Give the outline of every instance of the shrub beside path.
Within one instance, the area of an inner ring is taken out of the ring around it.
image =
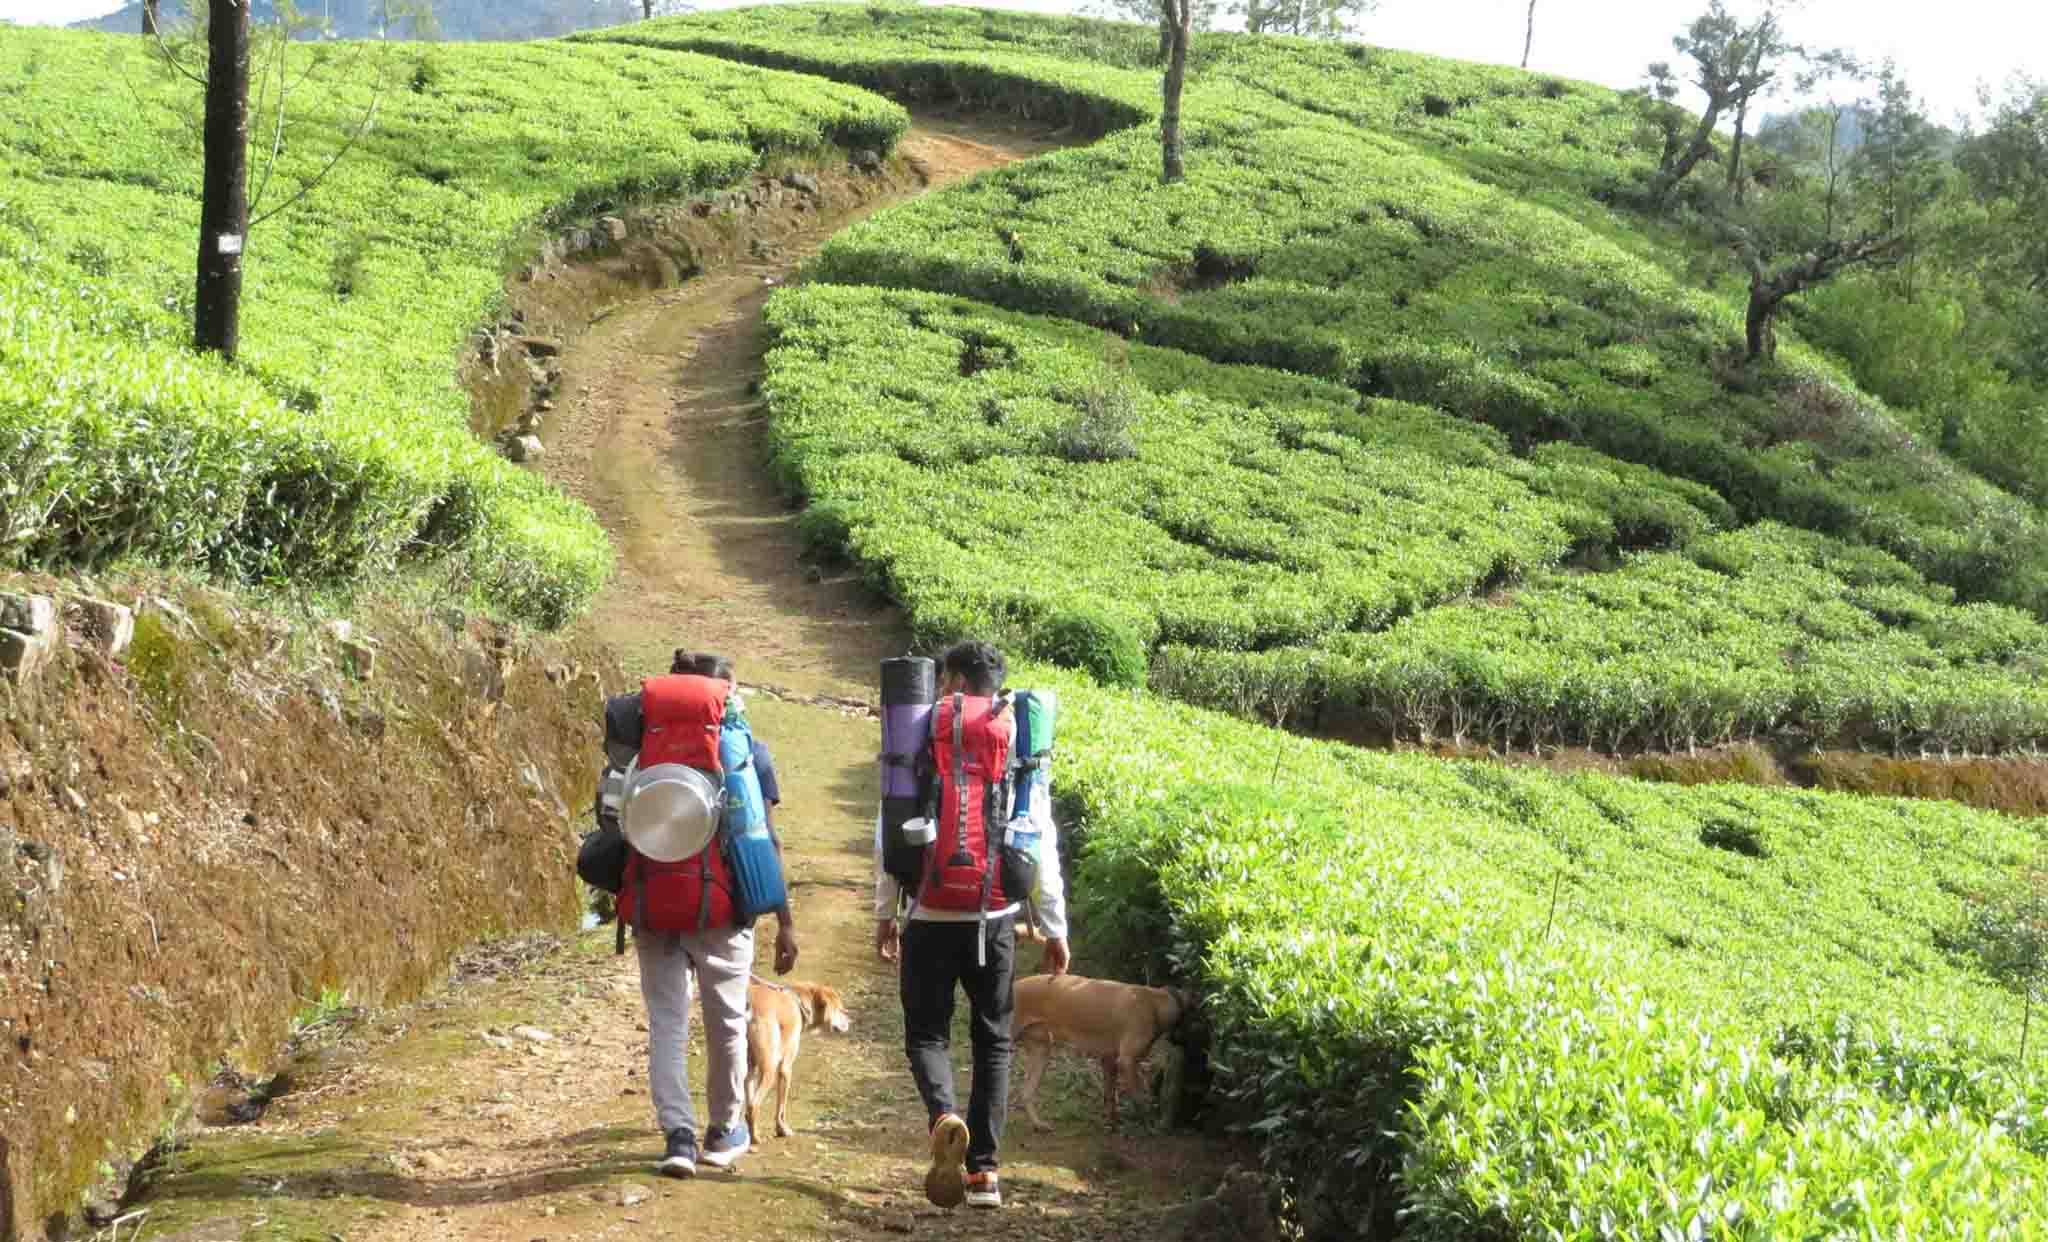
[[[876,725],[865,709],[829,701],[870,697],[876,661],[905,643],[898,619],[851,582],[804,570],[791,512],[761,467],[758,411],[749,394],[762,346],[759,304],[818,243],[850,218],[824,218],[775,257],[732,267],[621,306],[565,354],[563,392],[569,396],[547,468],[596,508],[621,548],[622,571],[587,623],[635,668],[665,667],[667,650],[682,643],[732,652],[747,683],[788,688],[750,696],[754,727],[774,746],[789,800],[780,811],[804,948],[795,977],[830,983],[844,992],[855,1022],[849,1035],[806,1037],[790,1106],[796,1137],[768,1138],[736,1171],[678,1183],[651,1174],[660,1149],[645,1088],[645,1024],[631,957],[613,957],[611,928],[488,944],[465,958],[443,990],[403,1010],[325,1021],[297,1054],[292,1086],[254,1123],[202,1128],[138,1201],[150,1239],[368,1239],[527,1242],[714,1234],[734,1241],[839,1238],[1170,1238],[1256,1234],[1189,1205],[1214,1185],[1232,1153],[1212,1139],[1151,1133],[1144,1120],[1106,1136],[1094,1066],[1062,1058],[1046,1080],[1052,1131],[1036,1134],[1019,1113],[1006,1143],[1007,1208],[998,1214],[937,1213],[921,1199],[923,1117],[904,1065],[893,975],[872,957],[867,874]],[[1046,148],[1023,134],[924,120],[902,150],[930,187]],[[692,1072],[702,1099],[702,1033],[693,1027]],[[955,1056],[965,1086],[964,1020]]]

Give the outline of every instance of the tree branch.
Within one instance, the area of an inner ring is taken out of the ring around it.
[[[285,79],[288,36],[280,37],[280,44],[276,57],[279,91],[271,152],[265,165],[262,177],[251,200],[250,209],[253,214],[260,208],[280,157],[285,123],[288,92]],[[268,72],[264,74],[265,87],[259,99],[257,117],[261,116],[262,101],[268,98]],[[257,215],[259,221],[264,217]]]
[[[1827,241],[1761,282],[1760,288],[1763,295],[1774,301],[1824,282],[1847,268],[1864,264],[1881,265],[1896,261],[1907,247],[1909,239],[1905,233],[1867,233],[1850,241]],[[1752,269],[1752,280],[1761,277],[1761,264]]]
[[[309,181],[300,187],[291,197],[271,210],[251,220],[248,227],[251,232],[255,227],[294,205],[316,188],[332,170],[349,152],[368,129],[381,102],[381,96],[374,97],[369,108],[355,130],[325,166]]]
[[[152,37],[166,65],[203,89],[206,85],[206,78],[187,68],[165,41],[160,30],[152,31]]]

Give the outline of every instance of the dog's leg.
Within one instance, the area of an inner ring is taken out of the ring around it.
[[[758,1147],[760,1134],[757,1121],[758,1108],[766,1092],[768,1075],[774,1072],[780,1057],[779,1038],[772,1029],[758,1047],[750,1047],[750,1058],[744,1094],[744,1117],[750,1137],[750,1149]]]
[[[796,1133],[787,1121],[787,1101],[792,1082],[794,1067],[800,1047],[801,1033],[801,1028],[791,1036],[789,1045],[780,1061],[776,1084],[776,1136],[781,1137],[791,1137]]]
[[[1139,1066],[1150,1051],[1150,1040],[1142,1043],[1127,1037],[1120,1046],[1115,1062],[1120,1091],[1136,1100],[1143,1100],[1146,1094],[1140,1081]]]
[[[1019,1085],[1027,1115],[1034,1128],[1041,1131],[1051,1128],[1040,1116],[1036,1107],[1037,1094],[1052,1051],[1052,1041],[1043,1031],[1029,1031],[1017,1039],[1022,1062]]]
[[[1114,1129],[1119,1119],[1119,1091],[1118,1058],[1114,1056],[1107,1056],[1099,1059],[1102,1072],[1107,1127]]]
[[[743,1092],[743,1118],[751,1135],[754,1129],[755,1109],[755,1100],[761,1073],[761,1058],[760,1051],[750,1033],[748,1062]]]

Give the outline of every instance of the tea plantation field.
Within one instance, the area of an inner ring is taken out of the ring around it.
[[[991,628],[1046,656],[1271,718],[1338,705],[1360,707],[1398,735],[1639,748],[1747,739],[1934,751],[2032,752],[2048,734],[2048,700],[2039,686],[2048,557],[2038,512],[1926,447],[1824,355],[1791,343],[1776,374],[1731,380],[1724,357],[1739,335],[1739,305],[1695,284],[1667,229],[1605,204],[1644,176],[1656,152],[1618,95],[1587,85],[1376,49],[1204,35],[1187,92],[1189,178],[1158,186],[1150,33],[1137,27],[962,10],[800,5],[637,23],[583,39],[699,51],[828,75],[913,99],[949,100],[1119,129],[1093,145],[1016,165],[870,218],[829,243],[807,287],[780,296],[769,386],[777,462],[822,549],[848,554],[932,636]]]
[[[1203,987],[1216,1083],[1293,1186],[1308,1223],[1335,1236],[1359,1236],[1403,1213],[1403,1238],[1668,1237],[2036,1237],[2048,1225],[2048,1080],[2016,1064],[2023,1019],[2020,998],[1982,976],[1955,944],[1970,915],[1963,897],[2040,848],[2039,833],[2006,818],[1942,804],[1726,787],[1685,789],[1591,776],[1561,777],[1313,742],[1153,696],[1111,690],[1048,668],[1024,668],[1012,681],[1058,687],[1066,726],[1060,778],[1084,824],[1080,918],[1097,946],[1128,970],[1195,981]]]
[[[906,607],[923,640],[989,632],[1042,659],[1011,678],[1062,692],[1061,784],[1080,827],[1079,927],[1110,970],[1201,987],[1214,1082],[1235,1121],[1259,1141],[1309,1236],[1422,1238],[2024,1238],[2048,1232],[2048,1100],[2024,1000],[1972,951],[1984,893],[2042,854],[2038,827],[1948,804],[1718,786],[1685,788],[1366,752],[1260,726],[1341,705],[1375,716],[1393,735],[1530,746],[1681,749],[1742,739],[1908,751],[2036,752],[2048,734],[2040,516],[1924,445],[1827,355],[1789,342],[1777,373],[1743,380],[1725,366],[1739,307],[1692,277],[1661,226],[1609,207],[1655,155],[1608,91],[1384,51],[1216,36],[1198,41],[1187,184],[1157,187],[1147,29],[956,10],[800,5],[642,23],[601,36],[824,74],[907,98],[1023,111],[1110,136],[878,214],[830,243],[806,284],[770,302],[769,458],[818,554],[844,556]]]
[[[471,436],[455,358],[467,334],[484,322],[539,230],[635,195],[687,193],[736,180],[767,154],[891,145],[908,122],[901,108],[854,88],[693,57],[619,47],[484,45],[400,48],[330,45],[298,52],[288,126],[266,199],[274,206],[323,169],[375,101],[375,123],[311,196],[252,230],[246,265],[242,355],[229,367],[186,351],[198,207],[197,87],[154,66],[137,38],[7,27],[0,38],[0,564],[93,565],[126,556],[195,564],[253,579],[336,580],[381,570],[405,558],[449,557],[456,574],[507,611],[549,625],[573,615],[608,575],[612,551],[589,513],[530,473],[505,463]],[[271,133],[253,159],[252,190],[262,179]]]
[[[1053,121],[1092,141],[875,214],[826,246],[803,283],[769,302],[767,459],[816,555],[844,558],[905,608],[921,643],[986,634],[1028,657],[1011,679],[1062,693],[1059,783],[1083,859],[1075,892],[1088,952],[1116,973],[1198,985],[1216,1093],[1280,1176],[1310,1236],[1418,1238],[2032,1238],[2048,1235],[2048,1087],[2030,1007],[1977,953],[1983,895],[2044,854],[2038,826],[1948,804],[1725,786],[1687,788],[1368,752],[1266,728],[1343,707],[1404,738],[1672,751],[1739,741],[1906,752],[2036,753],[2048,739],[2048,546],[2038,511],[1945,458],[1790,325],[1776,370],[1730,368],[1740,307],[1698,276],[1671,229],[1624,206],[1657,152],[1616,94],[1582,84],[1374,49],[1222,35],[1199,38],[1187,95],[1189,180],[1156,185],[1154,32],[1139,26],[910,6],[789,5],[636,23],[558,44],[404,50],[373,135],[308,202],[256,231],[241,363],[194,361],[182,348],[198,175],[180,87],[151,73],[136,41],[9,30],[0,45],[0,554],[8,563],[91,564],[138,554],[257,578],[340,577],[448,554],[501,606],[550,624],[573,614],[603,579],[611,555],[589,514],[470,440],[452,361],[531,232],[612,200],[719,185],[775,152],[893,143],[910,102],[958,105]],[[288,181],[319,167],[369,90],[332,73],[283,157]]]

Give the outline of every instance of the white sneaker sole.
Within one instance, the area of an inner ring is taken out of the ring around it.
[[[675,1159],[665,1159],[657,1165],[657,1172],[663,1176],[686,1179],[695,1176],[696,1165],[685,1159],[677,1158]]]
[[[747,1153],[743,1150],[736,1150],[729,1153],[713,1153],[707,1152],[700,1155],[699,1163],[713,1168],[726,1169],[733,1167],[742,1156]]]

